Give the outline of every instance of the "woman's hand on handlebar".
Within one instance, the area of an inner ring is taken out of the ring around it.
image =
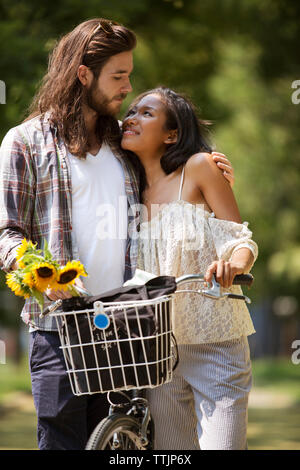
[[[207,283],[212,281],[213,274],[215,274],[216,280],[222,287],[227,288],[231,287],[233,284],[233,280],[235,276],[239,274],[243,274],[245,269],[244,265],[233,261],[218,260],[210,264],[205,274],[204,278]]]

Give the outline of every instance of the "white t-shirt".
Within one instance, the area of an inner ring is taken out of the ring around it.
[[[97,155],[87,154],[86,160],[82,160],[69,153],[72,185],[72,229],[79,252],[79,257],[89,276],[82,278],[85,286],[91,294],[95,295],[122,286],[124,281],[125,257],[127,234],[127,199],[125,189],[125,180],[122,166],[107,144],[103,144]]]

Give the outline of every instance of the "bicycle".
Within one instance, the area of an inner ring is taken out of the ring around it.
[[[213,277],[211,284],[205,283],[203,274],[182,276],[176,279],[170,276],[160,276],[150,280],[142,286],[128,287],[99,296],[74,298],[56,302],[43,314],[48,313],[56,318],[60,339],[72,390],[75,395],[98,393],[106,392],[110,406],[109,415],[96,426],[87,443],[86,450],[151,450],[153,446],[155,429],[146,395],[147,388],[157,387],[172,380],[172,374],[178,362],[177,344],[172,331],[171,319],[172,303],[176,293],[194,293],[206,296],[215,300],[225,297],[243,300],[251,304],[250,299],[242,293],[238,294],[224,291]],[[252,274],[242,274],[235,277],[233,284],[251,286],[254,280]],[[178,287],[196,281],[203,286],[196,289],[178,289]],[[112,403],[111,393],[117,393],[123,401],[119,403]],[[62,311],[56,312],[58,306],[62,306]]]

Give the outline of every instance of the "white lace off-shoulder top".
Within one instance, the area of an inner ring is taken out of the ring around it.
[[[229,260],[235,251],[243,247],[247,247],[253,252],[255,262],[258,254],[257,244],[252,240],[252,233],[248,228],[248,221],[241,224],[226,220],[217,219],[213,214],[204,209],[204,205],[195,205],[181,199],[184,171],[183,167],[178,200],[167,204],[149,221],[141,222],[140,229],[138,261],[137,268],[158,275],[170,275],[178,277],[184,274],[205,274],[207,267],[214,261],[220,259]],[[178,344],[195,344],[225,341],[256,333],[246,304],[243,300],[237,300],[225,298],[214,300],[195,293],[178,293],[175,297],[172,319],[175,336]],[[241,286],[233,286],[224,290],[241,295]],[[183,288],[197,289],[197,284],[192,282]]]

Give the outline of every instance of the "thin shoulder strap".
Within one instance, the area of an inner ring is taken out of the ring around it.
[[[184,172],[185,166],[183,166],[181,177],[181,179],[179,191],[178,200],[181,200],[182,191],[184,178]]]

